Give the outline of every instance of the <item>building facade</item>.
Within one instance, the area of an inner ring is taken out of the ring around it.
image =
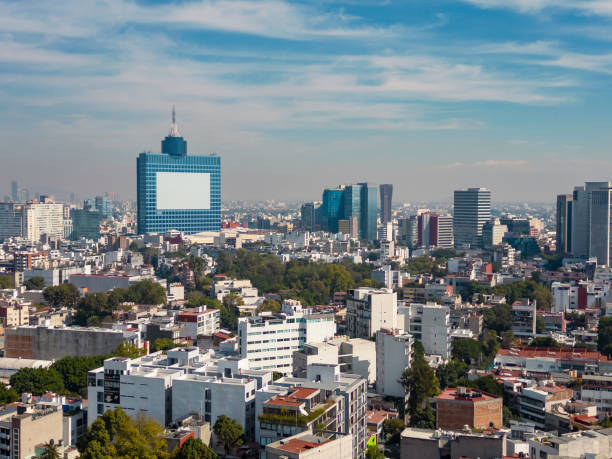
[[[387,222],[391,222],[392,214],[392,202],[393,184],[380,184],[380,209],[381,223],[386,224]]]
[[[459,247],[465,246],[476,247],[481,246],[482,238],[482,227],[491,217],[491,191],[485,188],[470,188],[466,190],[456,190],[454,193],[454,211],[453,218],[455,245]]]
[[[393,330],[397,328],[397,294],[387,289],[357,288],[359,289],[349,290],[346,300],[347,312],[346,311],[347,333],[351,338],[361,338],[368,339],[376,334],[376,332],[382,329]]]
[[[160,233],[173,229],[189,234],[207,231],[219,231],[220,227],[221,180],[220,159],[218,155],[198,156],[187,156],[187,143],[179,134],[173,115],[173,122],[170,134],[163,140],[161,154],[141,153],[137,160],[137,190],[138,234]]]

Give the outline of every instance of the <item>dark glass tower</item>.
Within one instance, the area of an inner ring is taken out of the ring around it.
[[[187,156],[187,142],[180,136],[175,120],[174,108],[170,134],[161,142],[162,154],[141,153],[137,160],[137,190],[138,234],[160,233],[173,229],[189,234],[207,231],[220,231],[221,178],[220,167],[220,159],[217,155]]]
[[[380,184],[380,206],[381,222],[383,225],[391,221],[392,211],[392,202],[393,184]]]

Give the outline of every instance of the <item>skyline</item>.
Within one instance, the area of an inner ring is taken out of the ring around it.
[[[79,2],[52,5],[36,0],[28,3],[1,1],[0,99],[5,108],[0,115],[2,138],[0,181],[53,191],[70,182],[68,191],[91,195],[112,190],[129,199],[136,198],[135,159],[141,151],[159,151],[159,142],[170,129],[170,109],[176,103],[178,125],[193,154],[220,153],[222,164],[222,199],[319,200],[324,187],[363,181],[394,184],[394,202],[449,199],[454,189],[483,185],[491,189],[494,201],[554,202],[556,196],[586,181],[607,180],[612,162],[606,156],[612,135],[608,131],[612,50],[606,32],[612,18],[612,2],[548,0],[468,0],[457,2],[328,1],[302,2],[271,1],[247,2],[188,1],[176,3],[111,0],[103,3]]]

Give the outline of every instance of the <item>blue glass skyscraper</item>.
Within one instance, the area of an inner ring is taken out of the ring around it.
[[[343,185],[336,188],[328,188],[323,191],[322,204],[317,210],[317,221],[322,229],[334,233],[338,233],[338,220],[348,220],[356,216],[359,226],[359,239],[374,241],[377,235],[378,201],[378,188],[374,185],[363,183],[353,185]]]
[[[220,159],[217,155],[199,156],[187,156],[187,142],[180,136],[175,120],[175,114],[173,108],[172,126],[170,134],[161,142],[161,154],[141,153],[137,160],[137,190],[138,234],[160,233],[173,229],[189,234],[207,231],[220,231],[221,178],[220,167]]]

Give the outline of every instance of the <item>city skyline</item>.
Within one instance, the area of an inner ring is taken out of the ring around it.
[[[495,200],[549,202],[577,182],[604,180],[612,163],[607,156],[611,135],[607,127],[612,51],[606,32],[612,12],[605,2],[490,0],[392,2],[388,1],[312,2],[134,2],[115,0],[103,3],[75,2],[52,6],[44,2],[0,2],[4,70],[0,93],[5,109],[0,116],[3,138],[1,181],[57,192],[70,183],[68,191],[93,195],[110,188],[129,200],[136,198],[134,152],[158,151],[157,140],[167,129],[170,107],[175,103],[183,132],[195,152],[218,152],[224,160],[223,199],[273,199],[302,200],[316,199],[321,188],[333,183],[394,183],[394,201],[451,199],[453,190],[478,185],[492,189]],[[433,178],[444,186],[431,186]]]

